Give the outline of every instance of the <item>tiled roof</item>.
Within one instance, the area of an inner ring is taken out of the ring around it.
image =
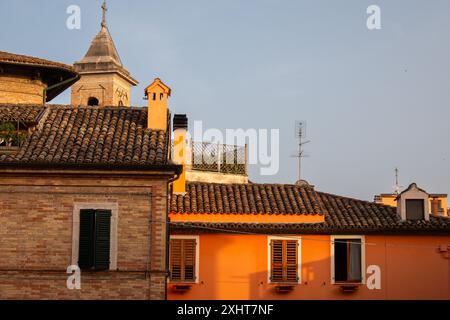
[[[0,51],[0,63],[19,64],[24,65],[37,66],[62,69],[73,73],[75,72],[73,67],[62,63],[51,61],[44,59],[35,57],[16,54],[11,53],[2,51]]]
[[[325,223],[315,223],[290,224],[282,223],[240,223],[237,215],[235,223],[208,223],[196,222],[192,223],[174,222],[171,228],[175,230],[202,230],[206,232],[212,232],[225,229],[237,231],[289,233],[301,232],[310,233],[322,233],[357,232],[361,233],[376,232],[450,232],[450,218],[430,216],[430,221],[402,221],[396,212],[396,208],[380,204],[315,191],[312,187],[289,185],[263,185],[259,184],[239,185],[233,185],[200,183],[188,183],[187,195],[175,195],[172,200],[171,207],[171,213],[206,213],[211,201],[217,200],[228,203],[226,207],[211,206],[215,209],[221,208],[226,210],[215,210],[214,213],[264,213],[265,207],[272,211],[266,213],[291,214],[325,214]],[[260,194],[265,191],[264,201],[260,196],[248,196],[252,194]],[[259,208],[256,212],[247,208]],[[237,202],[246,203],[246,206]],[[245,207],[246,211],[240,211]]]
[[[0,155],[0,165],[42,165],[70,167],[78,166],[106,166],[112,169],[124,166],[140,167],[173,165],[167,159],[168,134],[166,132],[147,129],[147,108],[89,107],[58,106],[51,105],[45,107],[44,113],[35,130],[26,140],[17,153]],[[10,106],[3,106],[0,115],[18,114],[22,107],[12,105]]]
[[[324,214],[316,194],[312,188],[306,187],[298,187],[291,185],[261,184],[224,184],[202,183],[187,183],[187,195],[174,195],[171,205],[172,211],[178,213],[219,213],[223,214],[238,213],[249,213],[288,214]]]
[[[39,58],[11,53],[0,51],[0,67],[8,69],[12,69],[15,75],[18,69],[21,73],[24,70],[28,70],[28,76],[35,77],[38,75],[47,85],[48,89],[46,92],[45,98],[46,102],[50,101],[81,78],[72,66]]]
[[[0,104],[0,121],[17,121],[29,123],[37,123],[40,117],[45,109],[43,106],[29,105],[18,105],[12,106],[10,105]]]

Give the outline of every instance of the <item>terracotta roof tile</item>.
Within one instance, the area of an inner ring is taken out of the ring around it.
[[[190,223],[176,222],[171,227],[176,230],[203,230],[207,232],[215,232],[211,229],[238,231],[294,233],[303,232],[324,234],[346,232],[368,233],[373,232],[429,232],[450,233],[450,218],[431,216],[429,221],[402,221],[396,212],[396,208],[384,205],[316,191],[310,186],[255,184],[235,184],[187,183],[187,195],[173,195],[171,205],[171,212],[175,213],[264,214],[325,214],[325,222],[319,223],[286,224],[282,223],[240,223],[238,217],[234,223]],[[226,203],[223,207],[220,203]]]
[[[264,213],[275,214],[324,214],[324,209],[320,204],[316,193],[311,187],[301,187],[290,185],[246,184],[224,184],[202,183],[188,183],[185,195],[175,195],[172,198],[172,211],[179,213],[216,213],[225,214],[236,213],[240,214],[249,213],[255,213],[260,214]],[[307,203],[309,206],[301,205],[296,203]]]
[[[3,63],[17,64],[34,66],[38,66],[63,69],[73,73],[76,73],[73,67],[69,65],[40,58],[29,56],[0,51],[0,62]]]
[[[25,105],[18,105],[12,106],[10,105],[0,104],[0,121],[18,121],[28,123],[37,123],[45,108],[43,106],[29,105],[23,104]]]
[[[9,106],[0,106],[0,120],[27,118],[31,119],[36,118],[38,114],[45,113],[33,133],[29,135],[24,143],[17,153],[0,155],[0,163],[7,164],[30,164],[34,163],[56,165],[107,165],[113,167],[119,165],[144,166],[172,164],[167,159],[168,136],[166,132],[147,129],[147,108],[87,107],[62,106],[30,107],[24,112],[23,106],[11,105]]]

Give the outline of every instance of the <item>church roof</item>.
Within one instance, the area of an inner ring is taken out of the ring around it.
[[[127,80],[133,85],[137,85],[138,81],[133,78],[123,65],[106,23],[106,10],[107,10],[105,2],[102,7],[103,11],[103,18],[100,32],[94,37],[86,54],[82,60],[77,62],[74,64],[75,70],[81,74],[104,73],[117,73]]]
[[[114,43],[112,38],[107,27],[106,26],[101,28],[100,32],[98,33],[92,41],[90,46],[86,54],[83,59],[76,64],[91,63],[114,63],[119,67],[123,67],[121,60]]]
[[[50,101],[77,81],[80,77],[73,67],[65,64],[44,59],[35,57],[0,51],[0,69],[5,69],[12,70],[13,72],[21,70],[21,72],[26,71],[34,77],[38,75],[49,88],[46,93],[46,102]]]

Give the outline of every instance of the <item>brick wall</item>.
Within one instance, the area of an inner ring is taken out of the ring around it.
[[[145,175],[133,176],[107,177],[103,175],[92,176],[51,174],[33,176],[0,174],[0,299],[165,299],[166,241],[166,195],[167,181],[163,178],[153,179]],[[66,284],[68,275],[65,271],[71,263],[72,251],[72,227],[75,204],[118,204],[117,255],[117,270],[99,273],[93,272],[81,274],[81,290],[68,290]]]
[[[0,77],[0,103],[18,103],[43,104],[43,91],[46,86],[42,81],[38,80],[32,80],[26,77],[21,77],[17,75],[11,76],[4,75]]]

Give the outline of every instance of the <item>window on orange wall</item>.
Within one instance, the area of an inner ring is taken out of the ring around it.
[[[170,278],[171,282],[188,283],[195,282],[197,281],[198,265],[197,258],[198,260],[198,238],[194,237],[186,238],[174,237],[170,239]]]
[[[335,238],[333,242],[334,270],[333,282],[340,283],[344,282],[357,283],[363,283],[363,278],[362,266],[363,262],[363,246],[361,238],[352,238],[348,239],[344,238]]]
[[[298,283],[299,279],[299,274],[298,270],[299,265],[298,256],[299,244],[298,240],[272,239],[270,241],[270,267],[271,265],[270,274],[270,282],[275,283]]]

